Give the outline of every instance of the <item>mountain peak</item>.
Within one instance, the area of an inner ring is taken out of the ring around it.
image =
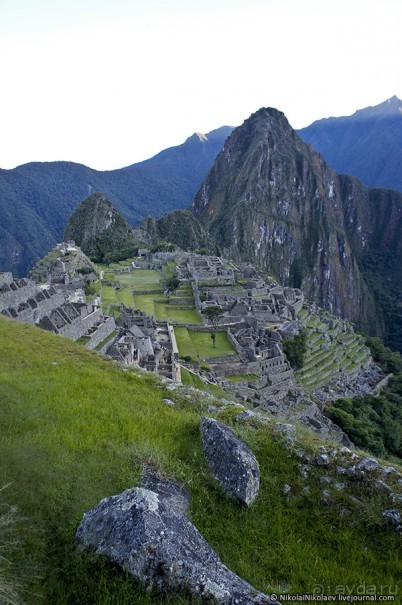
[[[200,142],[204,142],[208,140],[208,138],[205,134],[198,132],[194,132],[195,136],[198,137],[198,138]]]
[[[396,116],[400,116],[402,113],[402,101],[395,95],[390,98],[375,106],[371,106],[357,111],[355,112],[354,116],[360,119],[375,118],[379,119],[388,118]]]
[[[323,154],[326,160],[338,173],[347,174],[352,174],[358,178],[366,185],[370,187],[402,190],[402,180],[401,176],[402,160],[400,151],[402,142],[402,101],[395,95],[377,105],[360,109],[350,116],[336,117],[319,120],[298,132],[303,139]]]

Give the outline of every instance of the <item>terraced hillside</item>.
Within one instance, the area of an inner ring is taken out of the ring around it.
[[[353,379],[359,370],[370,362],[371,358],[369,349],[365,346],[363,337],[354,331],[350,323],[336,318],[323,310],[310,311],[304,307],[299,315],[300,324],[307,330],[307,350],[305,356],[303,368],[295,374],[298,381],[307,389],[313,389],[338,376],[342,373]]]

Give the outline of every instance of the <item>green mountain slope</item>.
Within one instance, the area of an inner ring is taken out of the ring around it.
[[[177,210],[169,213],[158,219],[149,216],[141,225],[141,229],[147,233],[152,243],[156,245],[161,241],[173,243],[186,251],[190,251],[201,250],[205,253],[215,254],[217,250],[217,246],[205,231],[199,222],[189,210]]]
[[[301,138],[323,154],[330,166],[334,168],[338,173],[354,175],[369,187],[396,189],[402,192],[402,101],[395,96],[380,104],[356,111],[353,115],[342,117],[333,117],[316,121],[309,126],[297,131]]]
[[[116,569],[90,555],[78,554],[74,547],[75,530],[84,512],[98,503],[100,499],[137,484],[143,463],[152,464],[168,477],[172,477],[189,488],[192,498],[190,516],[197,527],[231,569],[265,592],[311,593],[316,589],[332,595],[340,584],[354,592],[360,584],[395,587],[399,566],[398,537],[380,518],[389,496],[373,489],[364,479],[345,479],[348,493],[364,501],[363,508],[349,500],[345,492],[334,490],[331,502],[322,503],[322,474],[336,478],[336,469],[312,466],[307,484],[300,472],[300,457],[268,426],[231,423],[234,410],[193,390],[170,390],[151,374],[139,375],[121,371],[113,362],[81,348],[78,344],[27,325],[0,318],[0,344],[3,359],[0,371],[1,404],[0,409],[0,469],[1,485],[9,485],[0,494],[2,506],[17,505],[19,518],[15,525],[18,541],[16,548],[6,547],[15,537],[0,528],[2,552],[10,562],[9,574],[14,573],[14,582],[23,581],[22,595],[28,605],[40,603],[89,605],[159,603],[182,604],[191,602],[185,595],[177,595],[164,599],[148,593]],[[225,496],[210,477],[201,450],[199,420],[213,401],[216,406],[216,415],[228,423],[251,448],[259,461],[262,476],[260,495],[255,505],[247,510]],[[304,449],[311,457],[322,443],[311,436],[300,435]],[[175,401],[174,408],[163,404],[165,396]],[[285,493],[284,484],[291,485],[291,493]]]
[[[135,236],[134,230],[113,206],[111,202],[101,193],[94,193],[81,203],[73,212],[69,218],[63,236],[64,241],[73,240],[94,262],[109,262],[121,260],[136,255],[140,243]]]
[[[80,164],[69,162],[36,162],[23,165],[11,170],[0,170],[0,271],[11,271],[16,275],[23,276],[56,243],[60,240],[69,215],[79,203],[94,191],[101,191],[115,206],[125,219],[134,226],[151,214],[157,218],[172,210],[188,207],[230,131],[231,127],[223,127],[205,135],[194,135],[180,145],[168,149],[145,161],[123,169],[108,171],[97,171]]]

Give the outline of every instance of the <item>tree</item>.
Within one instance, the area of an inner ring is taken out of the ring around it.
[[[178,288],[180,284],[180,280],[177,276],[173,275],[172,277],[168,278],[165,282],[165,295],[168,297],[175,292]]]
[[[305,354],[307,350],[307,334],[306,330],[301,330],[299,334],[292,339],[283,339],[283,350],[292,368],[296,369],[300,369],[303,367]]]
[[[202,314],[205,315],[208,320],[212,325],[213,331],[211,334],[211,338],[213,342],[213,349],[216,345],[216,331],[219,324],[219,319],[222,313],[222,309],[216,305],[211,307],[207,307],[202,310]]]

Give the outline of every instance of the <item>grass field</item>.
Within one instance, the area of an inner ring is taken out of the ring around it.
[[[163,301],[162,287],[159,282],[161,275],[157,270],[136,270],[126,274],[116,274],[114,270],[108,267],[102,266],[104,273],[103,277],[113,283],[120,285],[120,290],[104,284],[102,285],[102,308],[105,313],[111,304],[119,307],[120,303],[139,309],[161,321],[169,321],[173,323],[183,323],[202,324],[201,320],[194,309],[185,308],[181,309],[174,305],[169,305],[169,301],[159,302],[154,301]],[[170,297],[173,299],[186,301],[193,298],[192,288],[188,285],[183,285]],[[132,294],[133,291],[160,290],[160,293],[142,294]],[[176,266],[173,262],[165,266],[169,273]],[[115,269],[120,265],[114,265]],[[188,302],[184,305],[188,307]]]
[[[175,333],[180,356],[191,356],[195,361],[199,357],[203,358],[214,357],[219,357],[227,355],[235,355],[236,353],[233,347],[229,341],[225,332],[216,332],[216,338],[215,347],[213,347],[213,342],[210,332],[195,332],[183,327],[176,327]]]
[[[400,576],[400,546],[397,534],[384,528],[379,519],[388,497],[379,490],[371,491],[363,481],[346,478],[349,493],[366,501],[366,508],[353,507],[342,492],[334,492],[334,505],[322,505],[318,469],[312,470],[309,482],[310,491],[303,493],[304,482],[298,469],[299,459],[280,439],[272,436],[270,427],[252,428],[234,423],[231,428],[251,447],[259,463],[261,474],[260,493],[257,502],[250,508],[243,507],[224,495],[209,473],[202,453],[199,426],[200,415],[207,413],[196,392],[169,391],[151,374],[138,376],[120,371],[114,362],[101,358],[71,341],[28,325],[0,318],[0,349],[3,355],[0,370],[0,485],[9,487],[0,491],[0,503],[5,511],[8,505],[18,508],[14,535],[0,527],[1,554],[9,561],[10,568],[0,575],[0,591],[6,578],[16,583],[22,580],[25,586],[22,596],[27,605],[155,605],[160,603],[187,605],[194,602],[184,595],[163,598],[147,592],[124,573],[92,555],[77,553],[74,543],[76,528],[84,512],[98,503],[100,499],[136,484],[144,461],[152,462],[167,475],[183,483],[191,493],[190,518],[230,568],[259,589],[268,592],[311,593],[317,584],[333,595],[336,586],[395,586]],[[172,408],[161,403],[164,397],[174,398],[178,404]],[[291,493],[286,497],[282,491],[285,483],[291,485]]]
[[[162,288],[160,284],[161,275],[157,270],[152,270],[138,269],[140,270],[135,270],[127,274],[116,274],[114,280],[118,283],[127,288],[130,288],[136,290],[161,290]]]

